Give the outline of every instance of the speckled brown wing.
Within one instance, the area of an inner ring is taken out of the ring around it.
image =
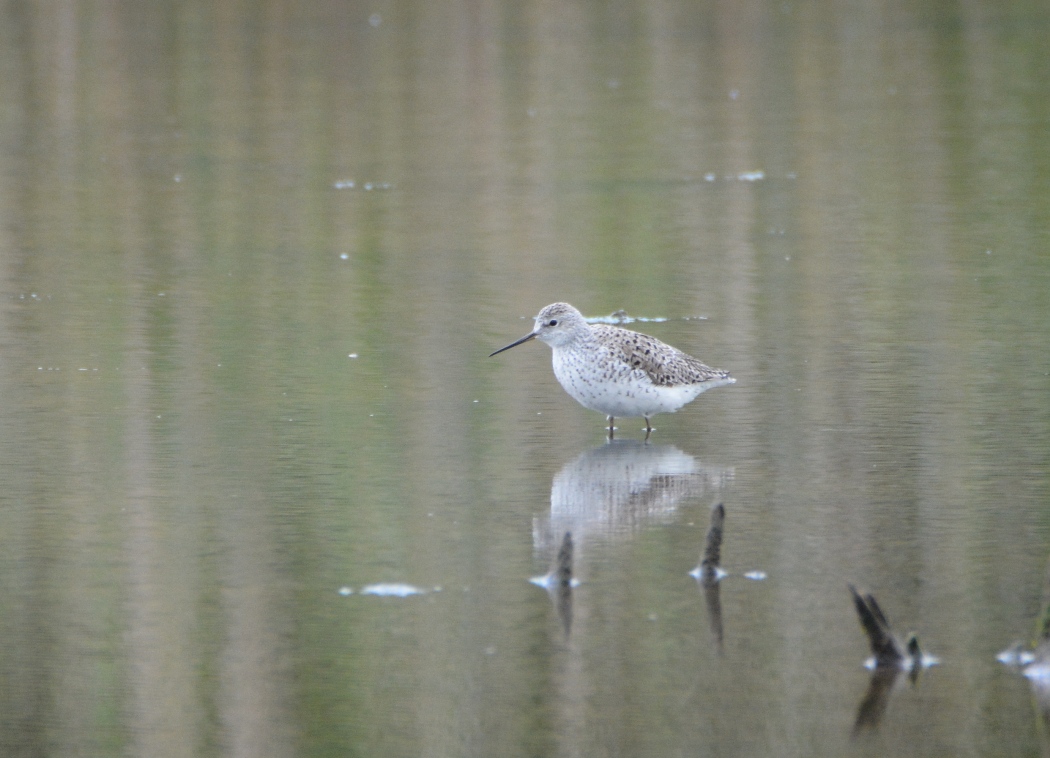
[[[711,368],[695,358],[649,335],[609,326],[601,326],[602,331],[608,330],[616,332],[615,342],[622,352],[624,360],[632,367],[644,371],[654,384],[660,386],[671,386],[701,384],[709,381],[729,379],[729,372]]]

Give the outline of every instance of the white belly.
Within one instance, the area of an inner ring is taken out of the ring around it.
[[[636,417],[676,411],[711,386],[716,386],[717,382],[671,386],[655,386],[643,371],[633,369],[623,362],[584,361],[567,351],[554,350],[553,367],[556,378],[567,393],[585,407],[614,417]]]

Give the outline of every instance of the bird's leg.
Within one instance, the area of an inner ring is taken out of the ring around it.
[[[615,429],[614,425],[614,416],[607,416],[609,425],[608,428],[608,439],[613,441],[614,437],[614,433]]]
[[[644,417],[646,424],[646,430],[645,441],[648,441],[653,430],[650,423],[649,416]]]

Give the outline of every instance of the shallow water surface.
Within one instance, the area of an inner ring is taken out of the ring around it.
[[[0,752],[11,755],[1011,755],[1050,751],[1045,690],[995,658],[1014,641],[1033,642],[1050,552],[1050,184],[1050,104],[1044,5],[626,3],[617,5],[272,3],[257,8],[149,2],[137,5],[0,5],[0,430]],[[534,342],[490,359],[487,354],[525,333],[541,306],[567,300],[591,318],[626,310],[630,324],[738,378],[655,422],[647,445],[641,419],[619,419],[616,442],[606,442],[603,417],[577,405],[554,381],[548,347]],[[913,679],[865,670],[870,652],[847,586],[873,593],[896,633],[912,632],[940,663]],[[719,582],[696,577],[716,504],[724,505]]]

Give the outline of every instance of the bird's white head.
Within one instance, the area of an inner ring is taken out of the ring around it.
[[[490,357],[535,338],[549,344],[552,348],[566,345],[578,339],[590,329],[589,324],[577,309],[566,303],[554,303],[543,308],[536,317],[533,331],[516,341],[492,353]]]
[[[585,319],[579,311],[571,305],[566,303],[554,303],[543,308],[536,317],[533,332],[536,338],[554,347],[562,346],[576,340],[582,330],[587,331],[589,326]]]

